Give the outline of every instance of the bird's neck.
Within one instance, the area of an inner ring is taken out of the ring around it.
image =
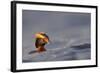
[[[47,50],[43,47],[39,47],[37,48],[37,52],[40,52],[38,53],[43,52]]]

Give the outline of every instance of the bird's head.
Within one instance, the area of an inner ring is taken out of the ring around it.
[[[44,32],[40,32],[35,34],[36,39],[42,39],[46,42],[44,43],[49,43],[49,38]]]

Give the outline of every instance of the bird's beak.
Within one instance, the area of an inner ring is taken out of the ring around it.
[[[44,38],[44,40],[46,43],[50,43],[49,42],[48,38]]]

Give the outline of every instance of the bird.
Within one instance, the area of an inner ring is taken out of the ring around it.
[[[48,35],[44,32],[39,32],[35,34],[35,44],[36,50],[30,51],[29,54],[40,53],[46,51],[45,45],[48,43],[50,43],[50,41]]]
[[[50,40],[49,39],[48,35],[44,32],[39,32],[35,34],[36,41],[35,42],[36,51],[39,53],[46,51],[45,45],[48,43],[49,43]]]

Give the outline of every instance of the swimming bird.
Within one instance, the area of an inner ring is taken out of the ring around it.
[[[38,53],[46,51],[46,48],[44,47],[48,42],[49,44],[49,38],[45,32],[39,32],[35,34],[36,39],[35,44],[35,45],[37,52],[40,52]]]
[[[35,34],[35,40],[36,38],[35,43],[36,50],[30,51],[29,54],[38,53],[40,53],[46,51],[46,48],[44,46],[48,43],[50,42],[49,38],[45,32],[39,32]]]

